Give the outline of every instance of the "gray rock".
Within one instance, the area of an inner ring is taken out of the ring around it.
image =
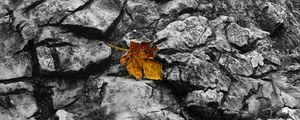
[[[95,78],[91,78],[88,83],[86,87],[87,91],[83,97],[66,110],[71,113],[78,119],[82,119],[107,118],[120,120],[123,119],[143,119],[147,118],[152,119],[183,119],[178,115],[172,112],[172,109],[178,109],[178,104],[175,99],[170,93],[170,89],[164,88],[156,89],[150,86],[153,83],[150,81],[136,81],[132,79],[126,79],[119,77],[107,77],[103,77]],[[98,115],[94,115],[94,112],[98,112]]]
[[[158,5],[153,2],[155,1],[144,1],[132,0],[128,0],[127,8],[129,12],[132,16],[132,21],[131,19],[132,26],[130,27],[138,28],[142,28],[148,25],[157,19],[159,19],[160,15],[159,11],[158,10]]]
[[[215,40],[210,43],[213,43],[207,46],[212,47],[213,47],[219,50],[224,51],[222,50],[227,51],[231,51],[232,49],[228,42],[227,37],[225,30],[228,23],[232,22],[234,19],[230,17],[226,16],[221,16],[213,20],[209,21],[209,23],[212,27],[212,29],[214,29],[215,36]]]
[[[166,78],[169,80],[176,82],[183,82],[187,83],[192,86],[195,86],[202,89],[210,87],[212,88],[216,88],[220,90],[228,90],[228,86],[230,82],[229,78],[223,75],[219,69],[213,64],[206,61],[206,60],[210,58],[206,55],[202,52],[202,53],[203,54],[199,53],[197,55],[195,51],[194,54],[184,53],[178,53],[170,55],[166,54],[164,55],[160,55],[161,58],[169,62],[169,64],[177,64],[176,66],[170,67],[170,68],[166,70]],[[198,50],[203,52],[203,49]],[[207,69],[202,69],[202,68],[206,68]],[[180,89],[182,88],[177,88]]]
[[[35,19],[36,24],[41,25],[39,24],[44,24],[51,20],[51,17],[53,17],[51,22],[57,22],[66,15],[70,13],[67,12],[68,9],[70,11],[75,9],[82,5],[87,1],[84,0],[80,0],[75,2],[67,1],[45,1],[40,4],[33,9],[22,15],[18,16],[19,17],[24,17],[27,19]],[[30,2],[26,4],[18,6],[19,10],[20,13],[31,4],[35,1]],[[28,16],[25,15],[27,14]]]
[[[33,90],[33,86],[31,84],[23,82],[14,82],[16,83],[5,84],[1,83],[0,86],[0,94],[7,94],[14,93],[16,91],[20,90],[24,90],[28,92],[32,92]]]
[[[79,11],[74,14],[73,14],[66,18],[66,20],[62,23],[65,24],[73,24],[80,25],[97,28],[101,30],[105,31],[107,28],[111,23],[118,15],[122,6],[123,1],[111,1],[101,0],[97,0],[95,1],[94,1],[90,4],[83,10]],[[71,4],[71,6],[78,5],[84,5],[88,0],[84,1],[77,1],[79,2],[75,4],[71,2],[67,4]],[[74,10],[77,8],[70,8],[70,5],[68,10]]]
[[[80,69],[84,69],[89,65],[93,63],[98,63],[105,59],[109,57],[111,53],[111,49],[103,42],[102,41],[90,40],[83,38],[74,37],[72,34],[68,33],[60,35],[57,33],[61,31],[59,30],[54,28],[54,29],[45,28],[43,32],[44,32],[42,38],[47,38],[49,34],[46,34],[49,32],[53,34],[54,32],[54,34],[53,38],[59,40],[55,43],[60,43],[64,42],[69,44],[67,45],[66,45],[54,48],[40,47],[37,48],[38,58],[40,63],[43,70],[54,71],[79,71]]]
[[[37,104],[36,106],[36,102],[33,96],[25,94],[22,94],[18,95],[12,95],[10,96],[11,102],[15,107],[18,113],[19,114],[25,118],[28,118],[32,116],[38,109]]]
[[[223,65],[231,71],[229,72],[233,74],[244,75],[248,76],[251,75],[253,72],[253,65],[252,67],[250,60],[248,63],[248,61],[241,58],[235,58],[231,56],[226,55],[222,55],[219,61],[219,63]]]
[[[258,83],[257,80],[250,78],[244,78],[240,76],[262,75],[277,68],[264,63],[265,59],[272,61],[277,64],[280,64],[280,61],[274,53],[270,44],[261,44],[264,43],[269,43],[267,37],[269,33],[261,30],[252,25],[248,28],[241,27],[236,23],[234,19],[226,16],[222,16],[210,21],[203,19],[204,23],[197,24],[207,27],[207,29],[211,31],[208,35],[198,30],[196,31],[200,36],[204,35],[204,41],[194,41],[199,39],[194,38],[188,39],[183,35],[187,34],[189,36],[197,36],[197,34],[191,35],[189,34],[194,32],[190,31],[185,22],[177,21],[171,23],[163,30],[157,33],[158,39],[166,39],[158,46],[161,48],[161,52],[158,56],[169,64],[165,72],[166,79],[177,86],[186,86],[193,91],[188,93],[186,100],[186,105],[195,107],[199,112],[207,112],[214,111],[207,104],[211,102],[217,103],[217,109],[228,110],[230,114],[237,114],[239,111],[244,109],[245,99],[251,92],[257,90]],[[248,46],[251,44],[257,45],[257,50],[250,50],[245,53],[238,53],[239,48],[230,44],[234,44],[240,47]],[[212,52],[210,48],[217,48],[214,52],[216,62],[209,62],[212,58],[207,52]],[[190,21],[187,23],[194,23],[198,18],[192,16],[183,21]],[[254,110],[261,110],[254,108],[250,108],[246,113],[257,114]],[[209,93],[203,92],[208,89],[214,93]],[[207,97],[206,95],[216,96],[213,98]],[[179,91],[183,88],[176,87]],[[206,110],[199,111],[200,109],[208,109]],[[229,92],[225,96],[224,92]],[[193,42],[189,42],[189,40],[194,40]],[[260,103],[264,105],[267,103]],[[266,52],[265,49],[270,51]],[[224,91],[222,92],[217,92],[216,91]],[[209,38],[210,35],[213,38]],[[201,44],[205,44],[202,47]],[[249,103],[250,106],[253,103]]]
[[[287,107],[285,107],[281,109],[277,114],[277,115],[282,116],[288,116],[289,118],[296,119],[300,119],[300,115],[299,117],[300,113],[300,111],[297,109],[291,109]]]
[[[71,47],[61,48],[57,48],[57,53],[60,59],[61,65],[62,65],[61,69],[64,71],[68,71],[68,70],[72,71],[73,70],[77,71],[81,69],[83,69],[88,65],[92,63],[98,63],[105,59],[106,58],[108,58],[111,52],[110,53],[110,48],[101,42],[93,41],[95,42],[87,42],[89,43],[78,45],[82,47],[73,48]],[[69,53],[71,54],[66,54]]]
[[[297,119],[299,112],[298,97],[299,85],[299,55],[300,5],[297,0],[251,0],[215,0],[211,1],[207,0],[128,0],[125,13],[115,30],[110,33],[109,39],[102,39],[102,34],[119,14],[124,0],[80,0],[76,1],[40,0],[29,0],[13,1],[5,0],[0,2],[0,111],[0,119],[8,120],[25,119],[36,113],[38,115],[29,119],[34,119],[50,117],[68,120],[89,119],[156,119],[258,119],[269,119],[271,115],[277,118],[287,116]],[[97,39],[116,45],[121,42],[136,39],[140,41],[146,41],[153,40],[159,48],[157,60],[163,65],[164,76],[162,81],[137,81],[127,78],[126,67],[118,64],[119,57],[123,52],[113,51],[103,42]],[[29,40],[34,40],[38,56],[32,56],[28,53],[34,48],[25,48]],[[53,76],[46,74],[32,75],[32,71],[39,72],[35,69],[39,64],[43,73],[58,73]],[[277,90],[281,91],[278,98],[273,96]],[[41,46],[36,46],[48,39],[48,43]],[[73,27],[55,24],[60,22]],[[24,51],[18,54],[13,55],[25,47]],[[273,86],[280,86],[274,93]],[[96,70],[93,65],[99,65]],[[288,106],[294,109],[282,108]],[[88,76],[95,72],[94,76]]]
[[[264,58],[265,59],[270,61],[278,65],[281,65],[282,64],[280,58],[280,56],[277,50],[275,49],[271,49],[276,46],[272,45],[271,41],[268,39],[261,39],[263,40],[259,40],[257,43],[257,49],[256,49],[258,53],[262,54],[262,55]]]
[[[264,30],[270,32],[270,33],[274,32],[274,31],[278,26],[279,25],[284,23],[284,19],[286,19],[287,15],[284,11],[285,11],[285,8],[280,5],[269,2],[267,2],[263,5],[262,6],[263,10],[262,14],[263,20],[260,24]]]
[[[121,117],[123,113],[134,115],[142,115],[139,117],[149,117],[153,119],[170,119],[175,117],[178,119],[182,119],[182,118],[168,110],[162,110],[171,106],[176,107],[177,105],[175,99],[171,96],[168,89],[161,89],[165,92],[160,93],[160,91],[153,88],[146,83],[129,79],[123,79],[110,77],[103,77],[102,80],[107,83],[104,94],[107,95],[103,99],[101,106],[107,108],[107,114],[115,113],[117,117]],[[120,92],[117,91],[124,91]]]
[[[31,72],[31,66],[30,59],[25,55],[18,55],[18,57],[10,58],[3,58],[1,59],[0,68],[0,79],[9,79],[23,77],[30,77],[32,75]],[[7,55],[6,57],[8,57]]]
[[[247,28],[243,28],[239,26],[239,25],[233,22],[234,23],[229,24],[227,28],[227,31],[228,41],[240,47],[242,47],[244,46],[252,43],[258,39],[262,39],[268,36],[269,34],[270,33],[257,29],[252,29],[252,30]]]
[[[234,82],[233,82],[229,90],[229,95],[225,96],[225,101],[221,106],[222,109],[228,110],[235,113],[243,109],[244,108],[242,108],[245,103],[243,103],[244,98],[249,94],[251,94],[250,91],[250,90],[257,91],[258,87],[258,81],[255,80],[255,79],[239,77],[240,76],[234,76],[240,81]]]
[[[84,83],[78,83],[74,85],[69,85],[67,82],[63,81],[59,84],[55,82],[51,83],[48,84],[55,87],[51,90],[53,90],[52,101],[53,99],[53,105],[54,109],[60,109],[66,106],[74,101],[75,101],[83,95],[83,85],[79,85]]]
[[[175,17],[176,13],[180,12],[184,9],[192,8],[196,9],[198,5],[197,1],[195,0],[174,0],[170,1],[166,3],[161,6],[161,13],[168,15],[173,16]]]
[[[205,106],[209,103],[213,103],[214,102],[219,104],[220,105],[221,105],[221,101],[223,97],[223,93],[221,92],[217,92],[216,90],[212,90],[208,89],[205,93],[203,90],[197,90],[192,92],[188,94],[186,100],[185,98],[187,105],[187,106],[191,106],[193,105],[200,106],[204,106],[208,107],[209,106]]]
[[[7,108],[0,107],[1,112],[0,113],[0,118],[3,120],[15,120],[19,119],[23,120],[28,118],[30,117],[38,110],[35,99],[30,95],[26,94],[22,94],[18,95],[9,95],[10,103],[8,103],[15,107]],[[29,120],[35,120],[34,118],[30,118]]]
[[[186,51],[195,46],[198,46],[205,43],[208,37],[212,34],[211,30],[208,26],[207,21],[207,19],[201,16],[197,17],[195,16],[191,16],[193,17],[189,17],[183,21],[176,21],[171,23],[164,29],[156,34],[158,39],[162,39],[166,38],[167,40],[158,45],[160,49],[170,49]]]
[[[247,104],[248,109],[244,112],[243,116],[248,117],[260,117],[264,116],[264,113],[262,112],[261,111],[269,109],[271,105],[270,106],[270,101],[266,99],[257,99],[258,96],[254,95],[255,96],[252,96],[244,102]]]
[[[68,111],[63,110],[59,110],[56,112],[56,116],[58,116],[59,120],[75,120],[73,118],[73,114],[71,113],[66,112]]]
[[[27,42],[27,41],[22,38],[21,34],[20,34],[16,32],[5,22],[3,22],[0,26],[1,30],[0,31],[0,80],[5,79],[9,79],[21,77],[30,77],[31,75],[31,67],[30,56],[26,53],[22,53],[14,55],[14,54],[23,48]]]
[[[15,118],[13,118],[8,110],[4,109],[1,107],[0,106],[1,113],[0,114],[0,118],[4,120],[12,120]]]
[[[228,41],[232,43],[237,45],[237,46],[241,47],[248,44],[248,39],[250,39],[249,32],[247,29],[242,29],[239,25],[235,23],[232,23],[228,25],[227,29]]]
[[[297,34],[299,31],[299,26],[300,28],[299,22],[296,17],[298,17],[297,12],[296,14],[294,9],[293,11],[293,6],[290,2],[282,3],[274,3],[268,2],[264,4],[261,6],[266,6],[267,11],[262,15],[262,18],[260,24],[263,30],[270,31],[272,39],[272,41],[276,41],[273,44],[275,48],[283,52],[288,52],[288,51],[292,52],[295,48],[295,44],[299,44],[299,40],[300,36]],[[290,6],[288,8],[284,7],[286,6]]]
[[[38,57],[39,61],[39,65],[40,64],[42,69],[45,70],[50,71],[54,71],[56,70],[55,67],[53,58],[51,54],[52,53],[51,51],[55,52],[54,51],[52,48],[52,50],[49,48],[42,46],[43,47],[38,47],[37,50]]]

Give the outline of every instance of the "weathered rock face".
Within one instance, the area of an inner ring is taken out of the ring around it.
[[[30,56],[27,54],[20,54],[14,55],[14,53],[15,53],[22,49],[22,47],[26,45],[26,40],[22,39],[21,34],[17,33],[9,24],[9,21],[4,20],[2,23],[1,27],[0,36],[1,37],[0,42],[1,40],[0,49],[0,79],[8,79],[22,77],[30,77],[31,75],[31,67]]]
[[[43,0],[5,0],[0,2],[0,120],[26,119],[35,120],[86,120],[110,119],[115,120],[132,120],[149,119],[153,120],[214,119],[220,120],[233,119],[284,119],[291,118],[296,120],[300,118],[300,81],[300,55],[299,39],[300,3],[296,0],[154,0],[79,0],[75,1]],[[123,53],[112,49],[107,44],[126,47],[131,39],[142,41],[152,40],[159,48],[156,59],[163,65],[163,80],[154,82],[147,80],[137,81],[128,76],[125,66],[119,65],[119,56]]]
[[[59,46],[56,48],[46,47],[42,46],[37,48],[37,52],[40,65],[41,65],[41,69],[49,71],[60,71],[64,72],[69,71],[78,71],[82,69],[85,69],[89,64],[96,63],[102,61],[107,58],[108,58],[111,53],[110,48],[102,42],[100,41],[92,41],[85,39],[73,37],[72,36],[71,34],[63,34],[65,35],[58,36],[54,36],[55,39],[60,39],[55,43],[60,43],[63,45],[67,45],[65,46]],[[52,30],[46,32],[54,33],[59,31],[50,31]]]
[[[112,77],[102,76],[104,77],[91,78],[87,80],[83,85],[81,82],[71,85],[71,86],[65,83],[62,84],[62,86],[58,86],[53,83],[49,84],[55,86],[53,99],[54,103],[54,107],[57,109],[62,108],[67,105],[66,111],[57,112],[58,116],[65,116],[59,114],[69,114],[68,116],[72,117],[72,119],[116,119],[118,120],[129,119],[183,119],[183,118],[175,113],[179,106],[173,95],[171,94],[171,90],[167,88],[162,86],[158,90],[157,86],[150,81],[136,81],[132,79],[128,79],[119,77]]]
[[[169,24],[166,28],[161,31],[157,33],[158,39],[169,39],[159,45],[160,49],[172,49],[180,51],[188,50],[190,48],[194,48],[192,47],[198,46],[205,43],[206,42],[208,37],[212,34],[210,29],[207,24],[207,19],[203,17],[198,17],[194,16],[188,18],[183,21],[176,21]]]
[[[25,119],[31,117],[38,109],[35,98],[29,93],[33,91],[33,89],[32,85],[22,82],[17,82],[15,83],[5,84],[1,84],[1,88],[0,92],[1,96],[0,99],[1,103],[0,105],[1,113],[0,118],[4,120],[5,120]]]
[[[107,77],[103,77],[98,79],[102,81],[102,86],[106,89],[103,89],[102,95],[104,95],[101,106],[102,107],[106,108],[105,114],[115,114],[116,119],[125,119],[129,117],[135,117],[135,115],[137,119],[149,118],[150,119],[184,119],[171,111],[177,110],[179,106],[174,97],[171,93],[170,89],[162,87],[159,89],[154,89],[156,88],[150,85],[154,85],[152,82],[146,83],[138,81],[135,81],[131,79],[123,79],[111,77],[111,78]],[[105,84],[108,84],[104,87]]]
[[[240,26],[233,18],[222,16],[210,21],[206,19],[202,19],[202,24],[199,23],[191,29],[203,28],[213,32],[204,32],[200,30],[190,31],[185,22],[191,24],[205,17],[199,16],[191,16],[182,21],[176,21],[171,23],[164,29],[157,33],[158,39],[163,41],[159,45],[161,49],[159,53],[160,58],[166,62],[166,79],[170,81],[179,90],[186,90],[188,93],[186,97],[186,105],[195,112],[203,112],[209,113],[216,109],[224,110],[228,115],[233,114],[233,115],[242,110],[242,117],[263,116],[260,112],[254,112],[271,106],[266,101],[262,101],[256,98],[267,95],[259,93],[268,89],[266,86],[261,87],[261,85],[267,85],[262,81],[271,73],[283,74],[278,66],[282,65],[279,58],[283,56],[276,54],[277,49],[272,47],[271,40],[268,36],[270,33],[259,29],[252,24],[247,28]],[[269,97],[272,102],[278,105],[285,103],[272,100],[277,98]],[[205,117],[209,118],[213,116],[199,115],[195,118],[201,118]],[[252,105],[256,103],[265,107],[256,107]],[[290,99],[286,95],[283,99],[295,100],[295,98]],[[203,38],[189,38],[200,36]],[[252,97],[251,102],[246,101]],[[181,88],[177,86],[189,86]],[[271,94],[277,94],[272,90]],[[214,119],[220,119],[223,117],[217,117]],[[199,40],[193,43],[193,40]],[[279,88],[278,91],[284,91]],[[252,96],[256,96],[255,100]],[[294,101],[295,105],[298,102]]]

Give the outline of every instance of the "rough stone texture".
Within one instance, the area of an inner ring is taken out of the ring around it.
[[[23,54],[23,56],[11,58],[3,58],[1,59],[0,68],[0,73],[1,79],[8,79],[22,77],[30,77],[31,75],[31,65],[30,61],[27,56],[24,56]],[[8,57],[7,55],[6,57]]]
[[[237,23],[231,23],[231,24],[227,26],[227,31],[228,41],[233,44],[238,45],[236,46],[242,47],[246,45],[251,44],[257,40],[258,39],[262,39],[266,37],[270,34],[269,33],[258,29],[254,29],[252,30],[245,28],[240,27]]]
[[[52,50],[49,48],[43,46],[38,48],[37,47],[37,52],[39,60],[39,64],[40,64],[42,69],[49,71],[55,71],[56,69],[55,70],[54,60],[51,54],[51,51],[55,51],[53,50]]]
[[[58,115],[59,120],[75,120],[73,118],[73,114],[69,113],[64,110],[58,110],[56,113],[57,117]]]
[[[158,5],[156,4],[152,1],[143,1],[133,0],[129,0],[128,3],[128,10],[131,14],[132,18],[131,22],[132,22],[133,27],[140,28],[138,27],[143,27],[149,24],[160,17],[158,10]]]
[[[202,90],[197,90],[192,92],[188,94],[187,99],[186,97],[187,106],[198,105],[202,106],[206,106],[206,104],[215,102],[216,103],[221,104],[222,96],[223,98],[223,94],[224,93],[220,92],[218,94],[216,90],[210,90],[210,89],[205,92]]]
[[[218,70],[216,66],[214,64],[207,62],[208,56],[203,53],[203,52],[199,54],[200,53],[195,52],[194,54],[184,53],[178,53],[171,55],[165,55],[165,59],[171,62],[168,64],[173,64],[177,65],[171,68],[167,69],[165,73],[168,80],[171,80],[175,82],[183,82],[200,89],[211,87],[212,88],[217,88],[223,90],[227,90],[230,82],[229,78],[223,75],[220,70]],[[178,87],[179,90],[183,88]],[[203,68],[208,68],[206,69],[201,69]]]
[[[300,33],[300,2],[296,0],[79,0],[75,1],[67,0],[62,1],[58,0],[1,0],[0,6],[0,120],[28,119],[33,120],[92,120],[96,119],[129,120],[149,119],[154,120],[212,119],[217,120],[246,119],[299,119],[300,80]],[[162,81],[152,81],[146,80],[136,81],[127,74],[126,67],[119,64],[119,57],[124,53],[110,48],[106,43],[126,48],[131,38],[140,41],[153,41],[159,48],[156,59],[163,65],[164,76]]]
[[[0,55],[0,79],[8,79],[22,77],[26,77],[24,76],[30,77],[31,75],[31,66],[30,57],[26,54],[22,54],[14,55],[14,53],[20,50],[26,44],[26,40],[22,39],[21,34],[13,31],[15,31],[9,24],[9,20],[0,21],[2,22],[2,24],[0,28]]]
[[[162,43],[159,45],[160,49],[172,49],[180,51],[181,50],[183,51],[193,47],[198,46],[205,43],[207,39],[211,34],[211,31],[209,27],[208,29],[207,23],[207,19],[203,17],[198,17],[194,16],[188,18],[183,21],[176,21],[171,23],[164,29],[156,34],[158,39],[164,39],[164,38],[168,39],[167,41]]]
[[[214,32],[207,35],[200,31],[195,31],[196,34],[206,36],[206,44],[198,46],[196,45],[204,42],[197,42],[188,48],[190,39],[176,32],[180,30],[189,33],[193,33],[182,25],[180,20],[171,23],[163,30],[157,33],[158,39],[164,40],[159,45],[161,49],[159,56],[167,62],[166,76],[168,80],[174,81],[175,86],[180,86],[188,84],[193,92],[189,94],[186,99],[194,111],[203,112],[203,106],[208,106],[206,112],[210,112],[210,108],[217,108],[227,111],[228,114],[235,114],[242,110],[245,111],[243,115],[244,117],[263,116],[260,112],[254,112],[265,108],[251,107],[254,103],[247,103],[247,99],[256,94],[258,94],[258,89],[261,84],[264,84],[258,81],[270,73],[278,71],[278,66],[282,65],[280,59],[281,55],[276,54],[279,49],[273,48],[271,38],[268,37],[269,33],[261,30],[251,23],[247,26],[241,26],[240,21],[237,21],[233,18],[222,16],[208,22],[204,22],[208,29]],[[213,107],[205,102],[213,98],[203,98],[205,95],[202,90],[210,89],[213,88],[219,92],[209,94],[216,97],[218,93],[226,93],[222,99],[222,101],[215,98],[213,102],[217,105]],[[263,101],[257,99],[256,103],[265,106],[269,106]],[[213,73],[214,78],[210,79],[203,79]],[[201,89],[197,96],[193,90],[198,90]],[[184,21],[189,20],[195,16],[187,17]],[[205,117],[210,117],[212,116],[199,115],[200,118]],[[209,81],[223,81],[215,83],[219,84],[214,85],[215,82],[210,82]],[[225,86],[225,89],[220,89],[220,86]],[[196,51],[204,51],[199,53],[193,53]],[[202,84],[206,82],[210,83],[208,85]],[[178,89],[183,90],[183,88],[175,87]],[[209,68],[214,70],[208,72]],[[197,65],[202,66],[197,69]],[[201,65],[201,63],[206,63],[205,65]],[[200,39],[192,39],[196,41]],[[196,72],[200,72],[197,74],[193,74]],[[192,27],[196,29],[198,27]]]
[[[24,118],[28,118],[32,116],[37,110],[37,106],[35,100],[31,95],[21,94],[19,95],[11,95],[10,97],[12,105],[14,105],[16,107],[17,111],[20,115],[26,117]]]
[[[212,44],[208,46],[211,46],[219,50],[223,51],[223,50],[227,51],[231,51],[231,49],[232,49],[227,41],[227,37],[226,32],[225,30],[227,25],[226,23],[228,22],[232,22],[233,20],[233,18],[226,16],[221,16],[213,20],[209,21],[209,23],[214,29],[215,36],[215,40],[211,42],[213,43]]]
[[[86,39],[75,38],[70,35],[71,34],[65,35],[67,34],[60,36],[56,37],[56,39],[61,39],[61,42],[67,42],[73,45],[71,46],[67,46],[54,48],[40,47],[37,48],[38,56],[40,64],[42,69],[50,71],[79,71],[80,69],[84,69],[90,64],[99,62],[107,58],[108,58],[111,53],[110,48],[102,42],[100,41],[90,41]]]
[[[176,0],[168,2],[163,5],[162,5],[161,9],[163,10],[161,10],[163,14],[166,14],[174,16],[179,12],[185,9],[190,8],[197,8],[198,6],[198,4],[196,0]]]
[[[8,105],[6,106],[9,108],[3,107],[1,105],[0,110],[1,108],[0,118],[4,120],[11,120],[22,119],[20,120],[26,119],[30,117],[36,112],[37,112],[38,108],[37,107],[36,102],[33,96],[26,94],[21,94],[17,95],[9,95],[9,97],[4,99],[8,99],[11,101],[6,101]],[[3,96],[1,96],[2,99],[1,102],[5,102],[3,101]],[[34,118],[30,118],[30,120],[34,120]],[[11,107],[14,106],[13,108]]]
[[[33,86],[27,83],[21,82],[16,82],[14,83],[6,84],[2,84],[1,82],[0,87],[1,85],[0,90],[0,94],[7,94],[15,92],[13,91],[21,90],[25,90],[29,92],[32,92],[33,90]]]
[[[124,119],[127,117],[135,117],[135,116],[139,119],[145,118],[154,119],[176,119],[181,120],[183,118],[176,114],[172,113],[171,109],[175,110],[178,105],[174,97],[170,94],[170,90],[165,88],[155,89],[150,86],[152,84],[151,82],[145,83],[141,81],[137,81],[130,79],[110,78],[104,77],[98,79],[102,79],[107,85],[103,94],[105,95],[102,101],[101,107],[107,108],[106,114],[115,114],[117,119]]]
[[[84,83],[81,82],[70,85],[65,82],[59,85],[53,82],[48,85],[55,85],[53,98],[54,102],[54,107],[57,109],[62,108],[68,104],[72,103],[65,111],[57,111],[57,116],[65,118],[69,116],[73,119],[115,119],[119,120],[128,119],[176,119],[183,120],[183,118],[172,112],[177,110],[179,106],[174,97],[170,92],[172,91],[166,87],[156,88],[152,81],[136,81],[132,79],[128,79],[119,77],[110,77],[104,76],[102,77],[90,78]],[[75,100],[75,103],[71,102]]]

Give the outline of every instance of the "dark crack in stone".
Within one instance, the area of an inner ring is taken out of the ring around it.
[[[0,120],[97,120],[101,119],[122,120],[126,119],[135,120],[145,119],[150,120],[192,120],[205,119],[224,120],[239,119],[248,120],[271,119],[291,119],[298,120],[300,116],[299,104],[300,70],[299,24],[300,16],[300,3],[296,0],[78,0],[74,1],[66,0],[1,0],[0,6]],[[125,48],[132,39],[139,41],[153,41],[159,48],[156,59],[163,65],[163,81],[135,80],[129,76],[125,66],[119,64],[119,57],[125,53],[110,48],[107,43]]]

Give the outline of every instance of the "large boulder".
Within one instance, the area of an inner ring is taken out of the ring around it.
[[[52,29],[47,27],[43,33],[41,37],[46,39],[47,38],[52,38],[57,39],[56,43],[67,43],[66,45],[55,47],[50,47],[42,46],[37,48],[37,52],[40,65],[41,65],[41,69],[49,71],[60,71],[64,72],[71,71],[78,71],[82,69],[85,69],[88,65],[93,64],[99,63],[109,57],[111,53],[111,50],[104,42],[96,40],[90,40],[83,38],[74,37],[70,32],[70,34],[66,33],[61,35],[58,33],[62,31],[57,29]],[[52,33],[53,35],[49,34]]]
[[[285,119],[289,117],[295,119],[299,118],[300,55],[299,38],[300,3],[296,0],[162,0],[80,0],[74,1],[66,0],[62,1],[56,0],[1,0],[0,6],[0,119],[6,120],[23,119],[55,119],[70,120],[93,119],[180,119],[265,119],[274,118]],[[133,39],[140,41],[148,41],[153,40],[158,47],[156,60],[163,65],[163,80],[154,82],[147,80],[136,81],[127,74],[126,66],[118,65],[120,55],[125,53],[111,49],[108,45],[126,48],[122,41],[128,42]]]
[[[15,54],[19,51],[26,45],[27,41],[23,39],[21,34],[17,32],[9,25],[8,21],[3,21],[3,22],[0,26],[0,76],[0,80],[5,79],[9,79],[23,77],[30,77],[32,73],[31,66],[31,58],[29,54],[25,53]]]
[[[48,85],[56,85],[53,98],[55,102],[54,107],[58,109],[63,107],[70,103],[72,104],[65,108],[66,112],[60,111],[59,114],[63,113],[71,115],[75,119],[100,119],[98,118],[107,119],[107,118],[120,120],[125,119],[147,119],[145,118],[154,119],[184,119],[177,114],[173,112],[179,109],[179,106],[177,102],[169,89],[165,87],[159,87],[154,84],[150,81],[137,81],[132,79],[128,79],[120,77],[108,77],[105,76],[101,77],[93,77],[88,80],[84,85],[80,82],[71,86],[63,82],[62,84],[58,86],[53,83]],[[71,101],[75,101],[74,103]]]

